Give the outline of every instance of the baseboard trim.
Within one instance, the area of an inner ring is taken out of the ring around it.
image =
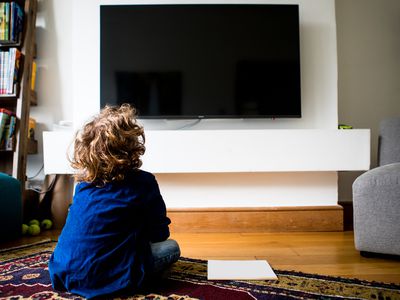
[[[339,205],[332,206],[280,207],[250,207],[208,208],[172,208],[168,209],[168,215],[172,222],[170,226],[172,232],[185,232],[196,233],[219,232],[282,232],[305,231],[343,231],[343,207]]]

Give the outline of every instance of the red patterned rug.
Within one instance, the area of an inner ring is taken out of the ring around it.
[[[174,266],[168,276],[150,291],[146,291],[141,295],[132,296],[125,299],[167,299],[176,300],[201,299],[224,300],[259,299],[389,299],[400,299],[400,285],[387,284],[328,276],[324,276],[288,271],[275,270],[279,280],[273,281],[217,281],[207,280],[207,261],[185,258],[181,258]],[[0,299],[35,299],[39,300],[50,299],[82,299],[81,297],[66,293],[62,293],[52,290],[47,267],[48,261],[56,242],[46,242],[39,244],[0,252]]]

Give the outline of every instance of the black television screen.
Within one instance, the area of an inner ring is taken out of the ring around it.
[[[129,102],[138,109],[141,118],[226,118],[269,117],[276,118],[301,117],[299,19],[298,5],[238,4],[185,4],[183,5],[102,5],[100,9],[101,32],[100,73],[100,87],[101,107]]]

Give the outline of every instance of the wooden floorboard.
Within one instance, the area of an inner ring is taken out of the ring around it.
[[[390,283],[400,284],[400,259],[396,257],[365,258],[360,256],[359,252],[355,250],[352,230],[342,232],[296,232],[274,233],[172,233],[171,238],[177,240],[181,248],[182,256],[201,259],[265,259],[276,269],[298,271],[317,274],[338,276]],[[58,231],[53,231],[44,233],[37,237],[26,238],[15,241],[0,244],[0,248],[4,248],[41,240],[47,238],[57,239]]]

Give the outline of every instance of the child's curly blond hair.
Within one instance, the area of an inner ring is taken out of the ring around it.
[[[79,171],[74,175],[76,180],[90,182],[100,186],[112,181],[123,180],[127,171],[140,168],[142,163],[140,157],[145,153],[145,139],[143,127],[138,124],[136,118],[137,116],[135,108],[126,103],[119,106],[107,106],[101,110],[99,114],[91,121],[85,124],[81,131],[77,133],[74,145],[73,157],[71,161],[71,166]]]

